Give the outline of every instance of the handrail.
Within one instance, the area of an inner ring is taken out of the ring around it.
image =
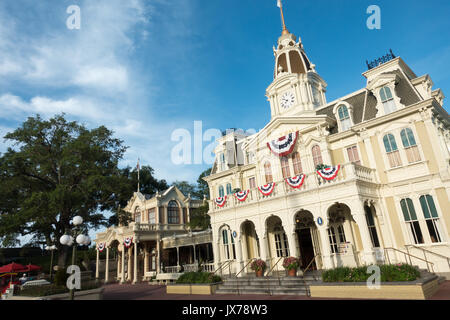
[[[275,264],[272,267],[266,275],[267,278],[269,275],[278,264],[281,260],[282,259],[286,258],[282,256],[283,257],[279,257],[279,258]],[[268,285],[268,289],[269,295],[272,295],[270,285],[270,278],[267,279]],[[281,285],[281,280],[279,274],[279,272],[277,275],[279,283],[280,287]]]
[[[422,250],[424,254],[424,258],[426,259],[425,251],[436,256],[446,259],[449,266],[450,268],[450,257],[448,257],[446,256],[432,251],[421,247],[416,246],[416,245],[409,244],[404,246],[407,248],[408,247],[412,247],[416,249]]]
[[[304,279],[305,274],[312,265],[312,264],[320,254],[316,254],[311,260],[305,269],[303,270],[302,279],[307,292],[307,296],[310,297],[310,291],[308,286],[307,285],[305,278]]]
[[[410,265],[412,266],[411,256],[412,257],[418,259],[422,261],[426,262],[427,268],[427,269],[430,273],[429,263],[431,265],[431,269],[434,274],[434,263],[425,259],[418,257],[409,253],[410,252],[405,252],[395,248],[389,247],[388,248],[384,248],[385,252],[385,256],[386,254],[388,249],[399,252],[405,255],[405,260],[407,264],[407,261],[406,256],[410,257],[409,258]],[[387,253],[387,255],[389,261],[389,256]]]
[[[252,262],[257,259],[255,258],[251,258],[253,259],[250,259],[248,263],[236,274],[236,278],[237,290],[238,295],[240,295],[239,286],[239,280],[237,279],[239,274]]]
[[[217,272],[222,270],[225,266],[229,266],[230,268],[231,262],[232,264],[233,260],[229,260],[225,261],[217,270],[215,270],[213,274],[216,274]],[[229,271],[230,275],[232,274]]]

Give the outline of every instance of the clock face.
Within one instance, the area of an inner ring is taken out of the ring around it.
[[[283,94],[280,101],[281,106],[285,109],[287,109],[291,107],[295,102],[295,95],[291,92],[287,92]]]

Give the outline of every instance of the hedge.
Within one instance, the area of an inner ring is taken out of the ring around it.
[[[323,282],[366,282],[373,272],[367,273],[367,265],[362,267],[352,268],[346,267],[342,267],[326,270],[322,273],[322,278]],[[420,272],[414,267],[407,264],[397,264],[393,265],[379,265],[381,274],[381,282],[408,281],[413,281],[420,277]]]
[[[221,282],[222,278],[219,276],[211,274],[213,273],[203,272],[188,272],[183,274],[177,279],[176,283],[179,284],[193,284],[202,283],[204,284]]]

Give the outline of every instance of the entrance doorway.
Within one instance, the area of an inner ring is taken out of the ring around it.
[[[308,211],[302,210],[296,214],[295,220],[296,224],[296,232],[300,254],[300,263],[302,270],[309,266],[308,270],[317,270],[317,266],[316,262],[314,258],[315,256],[318,243],[317,235],[317,231],[312,213]]]
[[[304,270],[313,259],[315,255],[311,233],[311,228],[304,228],[302,229],[296,230],[297,235],[299,244],[299,248],[301,257],[301,268]],[[312,270],[316,270],[315,262],[313,262],[308,269]]]

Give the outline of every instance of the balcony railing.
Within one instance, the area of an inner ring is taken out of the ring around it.
[[[130,228],[131,226],[133,227],[133,231],[182,231],[187,229],[188,228],[184,225],[180,224],[155,224],[137,223],[134,222],[130,223]]]
[[[376,170],[352,163],[348,163],[343,165],[342,165],[336,178],[330,181],[325,180],[319,176],[316,172],[310,173],[306,175],[305,180],[301,188],[295,189],[286,184],[284,180],[276,182],[274,190],[269,196],[264,196],[257,188],[251,189],[246,200],[242,202],[238,200],[232,195],[228,195],[225,205],[223,207],[219,207],[215,204],[214,200],[210,200],[210,207],[211,211],[218,211],[236,207],[244,206],[253,203],[264,201],[270,199],[288,195],[295,193],[304,192],[323,188],[345,182],[360,180],[361,181],[373,183],[377,183],[375,175],[375,171]]]

